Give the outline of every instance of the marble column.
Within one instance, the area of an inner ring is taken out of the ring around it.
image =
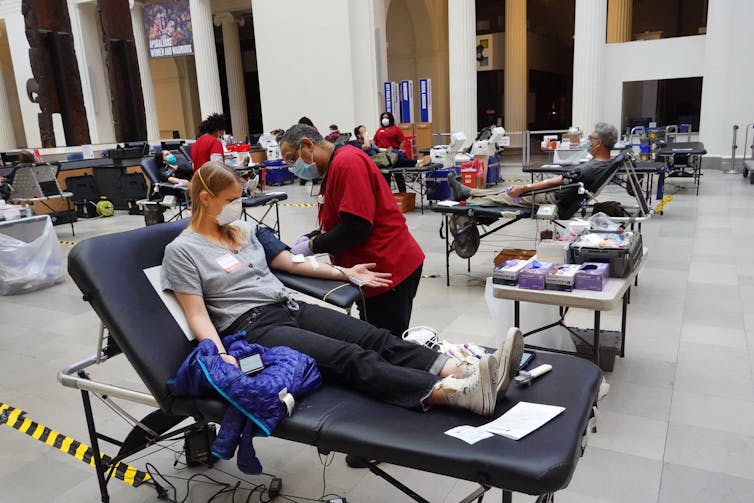
[[[238,28],[243,25],[243,19],[237,20],[229,11],[215,15],[215,24],[222,27],[223,44],[227,82],[230,113],[230,123],[233,136],[238,140],[243,140],[249,132],[244,76]]]
[[[632,30],[633,0],[608,0],[607,21],[607,43],[617,43],[628,42],[632,40]]]
[[[527,118],[528,80],[527,47],[527,0],[505,0],[505,55],[504,78],[504,126],[507,131],[513,132],[526,130],[528,125]],[[523,136],[514,134],[511,138],[511,146],[517,147],[521,146]]]
[[[202,121],[212,113],[223,113],[220,84],[210,0],[189,0],[193,34],[194,56],[197,75],[197,84]]]
[[[595,123],[599,121],[602,113],[601,104],[601,89],[603,48],[605,41],[607,0],[576,0],[575,9],[573,86],[573,103],[572,122],[573,126],[581,127],[583,131],[589,132]]]
[[[131,17],[142,88],[147,130],[147,137],[150,143],[158,143],[161,137],[159,128],[156,102],[153,83],[149,63],[149,52],[147,36],[143,20],[144,1],[131,1]]]
[[[450,121],[451,132],[463,132],[466,136],[468,146],[474,139],[477,132],[477,104],[476,47],[476,33],[475,2],[467,0],[448,0],[449,75]]]
[[[0,71],[0,150],[9,150],[17,147],[16,140],[13,128],[15,122],[12,118],[11,111],[8,102],[4,76],[6,72]],[[4,31],[0,28],[0,40],[5,37]],[[0,70],[2,70],[2,66],[0,63]]]

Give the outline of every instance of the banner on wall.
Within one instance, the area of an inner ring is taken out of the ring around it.
[[[420,110],[419,122],[432,122],[432,96],[431,79],[425,78],[427,79],[420,79],[419,82]]]
[[[192,25],[188,0],[164,0],[144,6],[144,23],[147,34],[151,58],[157,58],[192,55],[193,51]]]
[[[413,123],[413,81],[404,80],[401,81],[400,94],[400,123]]]
[[[398,83],[394,82],[384,82],[384,110],[394,115],[398,115],[399,105],[399,90]]]

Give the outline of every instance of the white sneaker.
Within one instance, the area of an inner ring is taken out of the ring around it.
[[[440,387],[443,391],[447,403],[453,406],[466,409],[483,416],[491,416],[494,412],[496,401],[495,397],[497,380],[497,370],[498,365],[494,355],[485,355],[475,367],[476,371],[469,376],[461,379],[451,376],[445,377],[440,383]]]
[[[524,343],[522,333],[518,327],[511,327],[508,331],[507,335],[501,347],[494,354],[498,366],[497,371],[498,381],[496,387],[496,398],[499,400],[504,396],[513,378],[518,374],[520,363],[524,348]]]

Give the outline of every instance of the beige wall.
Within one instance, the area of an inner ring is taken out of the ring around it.
[[[414,80],[415,106],[414,114],[418,118],[418,79],[429,77],[432,81],[433,107],[433,132],[449,132],[448,55],[448,39],[447,0],[391,0],[387,5],[386,37],[387,41],[388,77],[390,81]]]
[[[155,99],[157,107],[158,123],[161,138],[172,138],[172,131],[179,130],[181,138],[195,138],[196,130],[201,119],[199,106],[198,93],[196,89],[196,75],[193,57],[168,58],[150,59],[149,63],[154,87]]]
[[[23,146],[27,146],[23,124],[23,118],[21,113],[15,78],[9,46],[5,28],[5,22],[0,19],[0,77],[4,81],[7,98],[7,102],[11,115],[12,121],[16,125],[13,129],[17,148]]]

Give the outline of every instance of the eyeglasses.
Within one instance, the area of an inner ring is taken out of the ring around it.
[[[289,168],[293,166],[297,160],[299,156],[300,146],[295,152],[294,150],[294,155],[288,157],[283,159],[286,164]]]
[[[594,136],[592,135],[588,135],[587,139],[591,141],[594,140],[599,140],[599,137]]]

